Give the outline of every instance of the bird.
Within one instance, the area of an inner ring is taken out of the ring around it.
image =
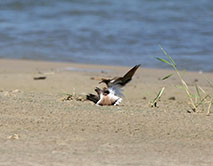
[[[123,96],[122,89],[120,88],[122,88],[128,83],[132,80],[132,78],[136,71],[141,65],[139,64],[137,65],[136,65],[132,68],[122,77],[115,77],[111,79],[107,79],[103,78],[102,79],[99,83],[99,84],[101,83],[105,83],[109,91],[112,91],[110,92],[115,94],[113,95]]]
[[[140,66],[140,64],[138,65],[136,65],[132,68],[122,77],[115,77],[111,79],[107,79],[103,78],[102,79],[99,83],[105,83],[107,87],[105,87],[102,89],[96,87],[95,90],[97,94],[98,95],[90,94],[86,96],[87,100],[89,100],[93,102],[97,105],[103,106],[106,105],[119,105],[119,104],[122,100],[123,95],[122,90],[121,88],[123,87],[132,80],[132,78],[136,71]]]
[[[98,95],[90,94],[86,96],[87,100],[93,101],[96,105],[104,106],[105,105],[118,105],[122,100],[122,98],[118,96],[117,96],[111,91],[107,89],[109,88],[103,87],[105,88],[101,89],[97,87],[96,86],[95,90],[97,94]]]

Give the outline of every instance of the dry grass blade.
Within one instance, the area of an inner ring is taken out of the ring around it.
[[[160,99],[162,95],[164,90],[165,90],[165,87],[163,87],[159,92],[153,101],[150,103],[151,107],[157,107],[157,104]]]
[[[193,96],[189,89],[188,85],[186,83],[183,79],[176,67],[174,67],[175,70],[178,76],[181,81],[181,82],[183,85],[184,89],[186,93],[189,98],[192,108],[193,111],[195,112],[197,109],[197,107],[196,107],[192,97]]]
[[[200,106],[200,105],[204,104],[204,101],[209,97],[211,96],[207,95],[202,99],[201,99],[199,103],[197,103],[196,107]]]
[[[213,101],[212,100],[209,104],[207,112],[207,116],[211,115],[210,114],[210,109]]]
[[[9,139],[16,140],[17,140],[21,137],[17,134],[14,134],[7,137]]]
[[[205,90],[199,86],[197,85],[200,90],[205,94],[206,94]]]

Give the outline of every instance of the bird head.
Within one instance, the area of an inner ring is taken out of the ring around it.
[[[107,89],[109,88],[104,87],[103,90],[103,95],[106,96],[111,92]]]

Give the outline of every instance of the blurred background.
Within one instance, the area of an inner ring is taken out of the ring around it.
[[[213,71],[213,4],[212,0],[2,0],[0,3],[0,58],[8,58],[59,61],[83,63],[106,64],[132,66],[141,62],[142,67],[163,68],[168,68],[168,66],[155,59],[157,57],[166,58],[160,49],[159,44],[173,57],[180,69],[199,71]]]

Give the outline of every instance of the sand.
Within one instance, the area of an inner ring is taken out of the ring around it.
[[[103,87],[98,84],[101,77],[107,77],[122,76],[130,67],[126,67],[95,65],[90,65],[71,63],[61,63],[23,60],[6,60],[0,59],[0,165],[24,165],[61,166],[68,165],[103,166],[132,165],[137,166],[141,165],[146,166],[209,166],[213,165],[213,112],[207,117],[206,110],[196,113],[192,112],[188,104],[188,99],[186,93],[180,88],[181,82],[176,76],[164,81],[159,79],[172,72],[168,70],[151,69],[141,68],[137,71],[133,79],[124,89],[125,97],[120,106],[107,106],[103,107],[94,105],[91,101],[84,101],[84,96],[89,93],[93,93],[96,86]],[[211,95],[213,91],[206,80],[206,78],[213,82],[213,73],[184,72],[184,78],[193,90],[195,82]],[[154,99],[156,95],[162,87],[166,87],[157,107],[151,108],[149,102]],[[73,100],[66,100],[68,94],[74,95]],[[44,76],[47,79],[35,80],[32,78]]]

